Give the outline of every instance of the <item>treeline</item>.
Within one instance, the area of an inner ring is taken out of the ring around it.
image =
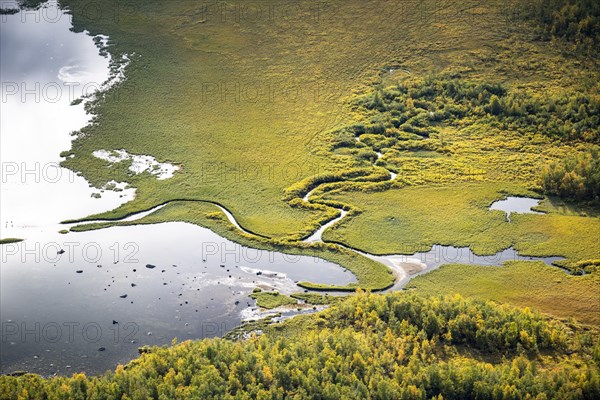
[[[458,296],[425,298],[403,293],[376,295],[360,294],[315,315],[302,317],[267,328],[262,336],[239,342],[216,339],[187,342],[167,348],[154,348],[129,364],[101,377],[89,378],[82,374],[46,379],[33,375],[0,378],[0,399],[281,399],[285,398],[304,399],[507,399],[536,398],[587,399],[600,398],[600,349],[589,333],[576,332],[556,321],[550,321],[528,310],[518,310],[488,302],[465,300]]]
[[[569,141],[576,140],[600,144],[600,101],[592,96],[582,93],[554,96],[538,96],[523,92],[509,92],[505,87],[495,84],[470,82],[452,77],[431,77],[421,80],[415,80],[387,88],[380,88],[357,100],[357,107],[372,115],[369,124],[355,125],[352,129],[356,135],[369,134],[382,135],[393,140],[389,144],[391,148],[400,141],[412,138],[411,134],[427,138],[435,129],[435,125],[443,122],[450,123],[454,121],[486,123],[508,130],[524,133],[537,133],[561,140]]]
[[[564,160],[554,162],[546,166],[542,173],[542,186],[546,193],[568,199],[575,200],[598,200],[600,197],[600,156],[598,150],[594,150],[588,153],[584,153],[569,157]]]
[[[536,17],[538,15],[541,26],[546,38],[553,38],[564,39],[575,43],[578,47],[583,48],[590,49],[597,52],[600,45],[600,3],[596,0],[543,0],[530,3],[534,8]]]

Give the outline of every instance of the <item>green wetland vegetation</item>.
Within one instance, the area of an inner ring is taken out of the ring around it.
[[[294,298],[287,296],[281,294],[277,292],[264,292],[259,289],[255,289],[250,296],[251,298],[255,299],[258,306],[264,308],[268,309],[272,309],[283,306],[289,306],[297,304],[297,302]]]
[[[6,238],[4,239],[0,239],[0,244],[6,244],[17,243],[23,241],[23,239],[17,238]]]
[[[266,11],[257,18],[243,17],[244,1],[227,2],[219,12],[189,1],[100,1],[94,19],[86,13],[86,0],[60,0],[72,13],[75,30],[110,36],[106,50],[117,60],[127,53],[126,80],[86,104],[95,121],[77,133],[62,165],[80,173],[98,188],[110,181],[125,181],[138,189],[135,199],[117,209],[80,220],[73,232],[124,225],[180,221],[201,225],[243,245],[293,254],[313,255],[339,264],[356,275],[357,283],[342,287],[300,282],[305,289],[348,291],[346,299],[315,292],[285,295],[257,291],[251,295],[262,308],[293,307],[299,302],[329,306],[326,310],[278,323],[255,323],[256,335],[233,335],[228,339],[207,339],[148,349],[137,359],[101,376],[42,377],[30,374],[0,378],[0,398],[20,399],[357,398],[390,399],[591,399],[600,397],[600,274],[600,64],[600,5],[590,0],[488,1],[335,1],[322,5],[300,1],[286,14],[286,2],[264,1]],[[436,244],[469,248],[477,255],[491,255],[512,246],[523,256],[562,256],[552,267],[539,262],[511,261],[497,267],[452,264],[413,278],[400,293],[370,294],[395,284],[389,268],[351,249],[379,255],[424,252]],[[149,173],[131,174],[125,161],[110,163],[92,156],[94,151],[120,149],[132,154],[146,154],[179,167],[171,179],[159,180]],[[538,214],[510,214],[488,209],[492,203],[510,196],[539,198]],[[338,216],[342,208],[349,214],[324,232],[322,243],[302,242],[323,224]],[[139,220],[126,222],[118,219],[163,204],[168,205]],[[222,204],[249,233],[238,230],[214,204]]]

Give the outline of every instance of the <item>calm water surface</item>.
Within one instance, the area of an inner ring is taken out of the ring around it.
[[[541,200],[539,199],[524,197],[518,197],[510,196],[503,200],[496,201],[490,206],[489,210],[498,210],[503,211],[507,214],[507,219],[510,223],[510,213],[518,213],[523,214],[527,213],[532,214],[540,214],[542,213],[532,210],[532,208],[538,206]]]
[[[112,209],[133,198],[135,192],[132,188],[121,192],[104,191],[100,200],[92,197],[98,190],[91,188],[86,180],[58,166],[60,152],[71,148],[71,132],[86,125],[91,117],[84,112],[83,104],[72,106],[71,102],[102,87],[108,78],[109,58],[102,57],[91,36],[71,32],[70,18],[50,2],[41,10],[2,17],[0,37],[2,84],[1,152],[2,180],[0,209],[1,237],[24,237],[25,242],[0,246],[0,318],[2,335],[0,343],[0,373],[24,370],[44,374],[101,373],[135,357],[139,346],[170,343],[173,338],[185,339],[220,336],[238,325],[244,316],[256,314],[255,302],[247,296],[256,286],[288,293],[299,291],[294,281],[304,280],[343,285],[356,281],[354,276],[337,265],[308,257],[299,257],[245,248],[200,227],[181,223],[113,228],[99,231],[61,235],[59,222]]]

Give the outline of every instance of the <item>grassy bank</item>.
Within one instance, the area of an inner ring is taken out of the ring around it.
[[[538,262],[507,262],[504,267],[488,267],[468,265],[446,265],[430,273],[416,277],[409,284],[407,288],[424,295],[461,293],[463,296],[486,300],[491,300],[514,305],[518,307],[532,307],[542,312],[564,320],[571,319],[600,328],[600,279],[598,274],[579,276],[566,275],[563,271]]]
[[[297,304],[297,300],[291,297],[281,294],[277,292],[268,292],[258,291],[254,290],[250,295],[250,297],[256,300],[256,304],[260,307],[267,309],[272,309],[283,306],[288,306]]]

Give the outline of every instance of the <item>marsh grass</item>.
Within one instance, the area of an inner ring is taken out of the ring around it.
[[[597,247],[598,220],[576,216],[522,216],[509,226],[501,214],[487,211],[484,207],[508,194],[533,194],[539,187],[539,170],[544,163],[589,150],[591,143],[558,143],[530,123],[525,130],[497,120],[498,103],[490,97],[480,110],[466,109],[465,120],[423,122],[422,112],[410,116],[399,131],[394,144],[385,135],[387,121],[373,110],[366,112],[356,102],[388,88],[416,84],[431,77],[454,77],[469,87],[502,87],[508,93],[526,93],[528,99],[553,99],[581,93],[598,103],[598,56],[577,52],[567,43],[539,40],[537,23],[514,17],[513,7],[527,6],[527,2],[460,2],[427,0],[414,7],[393,0],[329,2],[315,19],[314,2],[299,1],[292,17],[224,18],[207,13],[202,4],[178,0],[163,2],[104,0],[94,18],[86,17],[86,0],[61,0],[72,12],[75,29],[110,35],[109,53],[118,61],[123,53],[130,56],[126,80],[86,105],[95,116],[94,123],[78,132],[64,165],[80,173],[98,187],[111,180],[126,181],[138,189],[134,200],[115,210],[88,218],[118,218],[174,200],[209,201],[224,205],[246,229],[271,239],[259,239],[239,234],[221,217],[209,218],[190,204],[175,206],[147,219],[152,222],[183,220],[205,226],[238,242],[259,247],[320,256],[349,268],[362,286],[386,288],[393,278],[382,266],[330,243],[307,246],[297,242],[337,213],[332,206],[351,210],[350,217],[325,233],[324,238],[376,253],[424,251],[435,243],[470,246],[476,253],[487,254],[511,245],[533,255],[565,255],[566,265],[600,258]],[[132,175],[124,163],[109,164],[92,156],[98,149],[124,149],[131,154],[146,154],[181,167],[172,178],[159,181],[149,174]],[[300,198],[319,183],[312,205]],[[580,136],[596,140],[586,125]],[[385,154],[373,168],[375,149]],[[419,107],[418,101],[406,99],[405,107]],[[398,172],[398,178],[391,183],[388,171]],[[108,223],[74,230],[112,226]],[[235,9],[244,1],[227,2]],[[265,6],[279,4],[266,0]],[[306,283],[306,287],[324,288]]]
[[[297,304],[297,300],[291,297],[281,294],[277,292],[266,292],[263,291],[259,292],[254,292],[250,294],[250,297],[256,300],[256,303],[259,307],[267,309],[273,309],[278,307],[285,306],[293,305]]]
[[[520,307],[531,307],[541,312],[566,320],[573,319],[582,323],[600,327],[600,315],[598,311],[600,304],[599,288],[600,278],[598,274],[579,276],[568,275],[559,269],[537,262],[510,261],[499,267],[451,264],[443,266],[432,272],[414,278],[406,288],[422,295],[451,295],[459,292],[462,296],[486,300],[491,300]]]
[[[590,60],[576,56],[577,62],[565,62],[566,56],[546,42],[533,42],[527,35],[535,29],[508,19],[504,2],[472,2],[471,7],[447,1],[428,1],[416,8],[387,0],[374,2],[334,1],[315,18],[313,2],[300,2],[291,17],[236,18],[216,18],[200,5],[182,1],[159,2],[106,0],[97,5],[99,10],[92,19],[86,13],[86,1],[62,0],[74,16],[75,29],[110,35],[109,51],[115,60],[125,53],[131,55],[126,80],[87,107],[96,114],[95,123],[79,132],[64,166],[79,171],[97,187],[112,179],[125,180],[138,189],[136,200],[102,216],[114,218],[174,199],[207,200],[223,204],[250,230],[274,238],[301,237],[318,222],[328,219],[327,211],[291,206],[282,200],[286,189],[308,177],[342,171],[366,165],[347,157],[330,153],[331,131],[356,119],[348,100],[382,80],[391,84],[409,72],[423,76],[432,72],[461,71],[472,80],[492,76],[506,84],[518,80],[519,84],[545,91],[549,88],[573,86],[584,78],[592,82]],[[107,163],[92,156],[93,150],[122,148],[133,154],[150,154],[161,162],[172,162],[182,167],[171,180],[158,181],[148,174],[132,176],[120,162],[107,169]],[[381,65],[397,65],[396,73],[379,75]],[[256,100],[243,93],[261,93]],[[244,2],[232,1],[232,10]]]
[[[364,251],[376,254],[411,254],[428,250],[435,244],[469,247],[478,255],[491,255],[512,246],[523,256],[562,256],[567,259],[559,261],[560,265],[575,271],[580,269],[576,264],[581,261],[599,259],[598,236],[600,232],[600,219],[577,214],[563,215],[548,206],[541,208],[552,212],[545,214],[511,214],[511,222],[507,221],[504,211],[488,210],[493,201],[512,195],[531,196],[536,194],[510,183],[468,183],[451,186],[407,187],[402,189],[371,193],[354,193],[335,195],[332,199],[343,202],[352,201],[361,212],[355,213],[353,217],[345,219],[324,234],[324,241],[341,242]]]
[[[310,293],[294,293],[289,296],[291,297],[303,301],[308,304],[315,305],[329,305],[337,303],[344,300],[346,296],[340,296],[324,294]]]
[[[6,238],[4,239],[0,239],[0,245],[5,244],[9,244],[21,242],[25,239],[15,238]]]

